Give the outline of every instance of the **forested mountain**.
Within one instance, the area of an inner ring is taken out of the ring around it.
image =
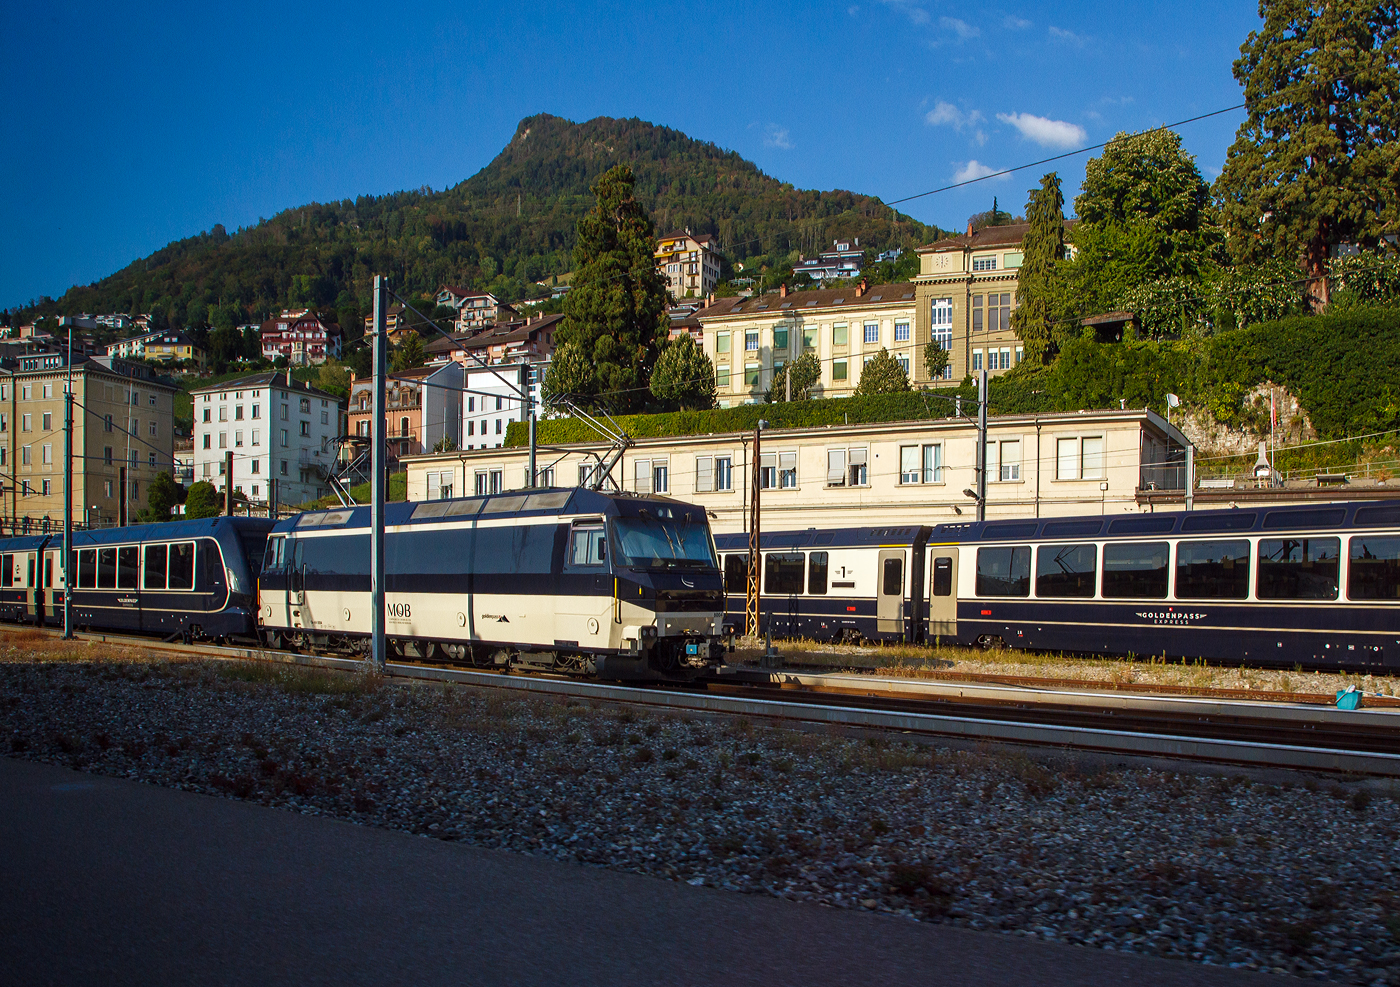
[[[231,235],[222,227],[173,243],[93,285],[73,288],[62,298],[19,316],[89,312],[153,312],[162,324],[227,326],[258,318],[287,305],[310,305],[331,311],[352,334],[368,304],[372,275],[388,274],[400,292],[428,293],[444,283],[491,291],[511,301],[535,291],[534,282],[571,270],[576,221],[594,204],[589,186],[613,164],[628,163],[636,174],[636,194],[662,233],[681,228],[717,236],[729,262],[762,256],[780,263],[793,251],[817,252],[837,237],[860,237],[862,248],[910,247],[937,237],[937,230],[896,212],[875,198],[846,191],[802,191],[765,174],[736,153],[636,119],[599,118],[580,124],[542,113],[522,120],[509,144],[478,174],[443,192],[424,189],[293,208]]]

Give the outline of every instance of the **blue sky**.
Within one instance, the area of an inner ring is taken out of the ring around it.
[[[73,4],[8,0],[0,11],[0,110],[7,125],[0,163],[0,308],[101,278],[157,248],[220,223],[231,230],[302,203],[460,182],[492,160],[524,116],[543,111],[582,121],[599,115],[640,117],[734,149],[773,176],[807,188],[846,188],[894,200],[974,175],[1239,103],[1230,67],[1242,41],[1259,23],[1252,3],[954,5],[923,0],[865,0],[803,4],[511,3],[331,4]],[[958,229],[996,195],[1004,208],[1021,211],[1038,169],[901,206],[924,221]],[[1242,112],[1183,127],[1182,134],[1208,180],[1216,177]],[[1087,155],[1057,164],[1072,201]]]

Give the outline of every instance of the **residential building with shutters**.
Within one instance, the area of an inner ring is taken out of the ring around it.
[[[717,239],[707,234],[696,235],[686,230],[658,238],[655,256],[659,269],[666,279],[669,291],[674,299],[707,297],[720,280],[721,264]]]
[[[461,365],[450,361],[387,374],[385,388],[385,416],[386,458],[391,469],[396,469],[398,461],[403,457],[431,451],[446,438],[455,446],[460,446],[461,430],[463,371]],[[356,443],[366,447],[372,437],[373,419],[373,377],[357,377],[352,374],[348,418],[349,434]]]
[[[854,278],[860,275],[863,262],[863,252],[859,245],[859,237],[852,240],[834,240],[830,250],[822,251],[816,258],[800,257],[793,269],[793,274],[804,274],[815,281],[826,282]]]
[[[466,333],[478,331],[501,322],[509,322],[518,318],[517,310],[488,293],[472,293],[457,287],[443,286],[436,295],[436,303],[440,306],[451,307],[457,311],[455,331]]]
[[[838,288],[791,292],[784,286],[777,292],[748,297],[717,298],[691,316],[703,327],[700,346],[716,370],[717,400],[720,407],[762,401],[778,370],[808,351],[816,354],[822,368],[819,382],[809,393],[809,397],[841,397],[853,394],[864,366],[884,347],[902,364],[913,381],[922,363],[922,354],[915,344],[916,286],[910,282],[867,287],[864,280]]]
[[[271,362],[284,357],[290,366],[318,365],[330,358],[339,358],[342,351],[341,329],[337,324],[324,321],[308,310],[284,311],[277,317],[264,321],[260,328],[262,356]]]
[[[1022,362],[1025,348],[1011,325],[1011,314],[1015,309],[1019,270],[1023,261],[1022,242],[1029,228],[1026,223],[976,229],[970,225],[965,234],[947,238],[915,249],[920,261],[920,273],[916,278],[918,309],[916,341],[921,348],[931,337],[949,352],[948,366],[941,379],[953,384],[984,369],[995,377]],[[929,382],[921,360],[914,381]]]
[[[976,486],[977,428],[965,419],[953,419],[765,430],[758,467],[764,529],[771,531],[836,525],[929,524],[975,517],[976,505],[963,491]],[[993,416],[989,423],[987,451],[987,514],[988,518],[1114,514],[1144,510],[1174,489],[1179,497],[1184,481],[1185,436],[1155,413],[1144,410],[1109,410],[1078,413]],[[752,432],[637,438],[610,475],[614,485],[631,492],[661,494],[706,507],[717,532],[747,531],[749,496],[752,486]],[[522,445],[405,458],[410,501],[470,496],[526,487],[529,449]],[[599,442],[558,445],[537,461],[540,486],[570,487],[585,483],[608,448]]]
[[[103,525],[117,523],[125,506],[128,520],[146,504],[150,483],[158,473],[173,471],[173,401],[177,388],[147,365],[102,356],[73,363],[72,375],[74,394],[73,518],[80,523]],[[63,521],[64,435],[66,365],[19,372],[0,380],[0,501],[7,530],[33,531],[61,529]]]
[[[293,378],[289,371],[258,373],[192,390],[194,421],[194,482],[209,482],[222,492],[230,481],[235,489],[255,504],[268,504],[274,492],[270,485],[274,481],[277,505],[298,505],[327,495],[331,490],[324,476],[334,465],[338,448],[337,439],[344,429],[344,400]],[[226,454],[233,453],[233,477],[226,476]]]

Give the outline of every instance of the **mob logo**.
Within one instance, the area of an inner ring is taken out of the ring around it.
[[[411,619],[411,605],[407,603],[387,603],[386,608],[387,616],[391,618],[406,619]]]

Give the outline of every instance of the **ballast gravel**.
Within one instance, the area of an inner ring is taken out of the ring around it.
[[[9,755],[435,837],[648,874],[689,883],[1069,943],[1358,984],[1400,983],[1400,807],[1390,795],[1358,785],[1313,780],[1279,784],[1161,770],[1091,768],[1069,757],[1044,762],[996,750],[959,751],[774,728],[737,719],[644,714],[627,708],[465,687],[406,687],[269,666],[205,662],[44,660],[13,646],[0,657],[0,743]]]

